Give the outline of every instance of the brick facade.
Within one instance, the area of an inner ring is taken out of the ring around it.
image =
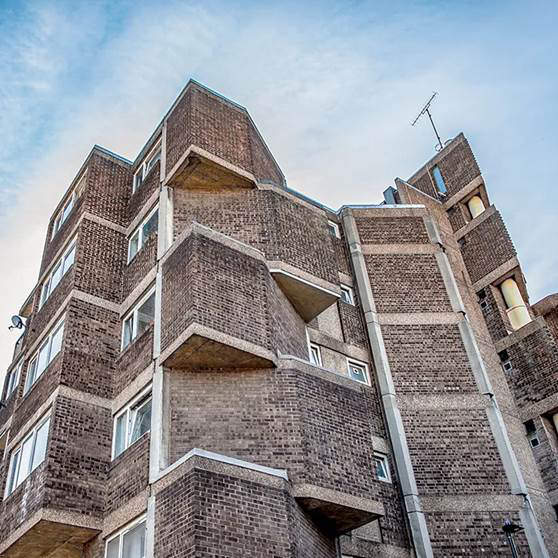
[[[0,484],[5,496],[0,505],[0,555],[12,558],[48,556],[104,558],[107,541],[127,538],[130,524],[144,528],[146,558],[272,557],[281,558],[469,557],[510,555],[502,524],[509,519],[526,528],[515,536],[519,556],[545,557],[558,553],[558,535],[551,505],[558,504],[558,436],[551,416],[558,408],[554,377],[558,370],[558,305],[550,299],[528,310],[534,320],[514,332],[498,287],[505,278],[522,278],[515,251],[500,214],[489,203],[481,173],[465,137],[458,136],[406,182],[397,180],[396,206],[347,207],[335,212],[286,188],[284,177],[246,110],[191,80],[133,163],[95,146],[50,220],[37,286],[21,311],[28,323],[12,365],[23,362],[19,384],[0,410]],[[41,461],[11,493],[7,487],[11,461],[38,421],[50,412],[50,429]],[[32,359],[62,315],[66,321],[60,349],[28,390],[24,388]],[[75,260],[40,309],[42,284],[75,237]],[[128,239],[157,205],[160,223],[129,262]],[[133,175],[160,141],[162,155],[133,192]],[[466,212],[466,200],[475,193],[486,201],[486,213],[474,218]],[[80,183],[73,208],[53,236],[56,217]],[[123,319],[134,315],[133,340],[123,348]],[[444,197],[436,192],[431,172],[437,165],[448,189]],[[113,458],[117,424],[125,424],[122,453]],[[155,308],[138,313],[138,303],[153,288]],[[532,420],[538,441],[530,450],[526,429]],[[353,289],[354,301],[340,299],[340,284]],[[311,362],[308,341],[317,347],[321,361]],[[327,221],[336,222],[339,234],[332,234]]]

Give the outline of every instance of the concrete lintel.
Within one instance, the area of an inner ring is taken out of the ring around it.
[[[376,244],[366,243],[362,245],[362,251],[364,255],[389,254],[399,254],[403,255],[420,254],[436,254],[442,250],[439,246],[432,244],[406,243],[404,244]]]
[[[463,319],[462,315],[454,312],[419,312],[415,313],[382,313],[377,315],[377,319],[375,321],[381,325],[421,325],[444,324],[457,324]]]
[[[472,285],[472,289],[477,292],[486,287],[498,281],[502,277],[515,269],[520,267],[519,261],[517,257],[513,257],[507,261],[500,265],[500,266],[477,281]]]
[[[507,336],[494,343],[497,353],[512,346],[538,331],[546,327],[546,320],[541,316],[536,318],[521,328],[511,333]]]
[[[497,212],[497,211],[494,205],[493,205],[485,209],[480,215],[479,215],[473,219],[463,227],[455,233],[455,240],[461,239]]]
[[[486,396],[476,392],[474,393],[447,393],[431,394],[409,395],[398,395],[397,400],[400,409],[417,410],[460,410],[485,409],[489,404]]]
[[[75,289],[73,289],[70,294],[74,298],[93,305],[98,306],[106,310],[119,314],[120,312],[120,305],[97,296]]]
[[[357,360],[366,361],[369,359],[369,354],[367,349],[354,345],[343,342],[327,334],[315,329],[308,327],[307,329],[310,341],[344,355]]]
[[[372,446],[373,450],[378,451],[381,453],[387,454],[391,453],[391,448],[388,440],[382,437],[372,435]]]
[[[382,204],[384,205],[370,206],[344,206],[344,209],[350,209],[354,217],[358,217],[362,216],[374,218],[375,217],[422,217],[428,214],[425,206],[421,204],[402,204],[392,205]]]
[[[105,227],[110,229],[123,235],[127,234],[126,233],[126,228],[104,218],[87,211],[84,211],[82,217],[84,219],[88,220]]]
[[[145,513],[148,502],[149,489],[146,488],[138,494],[127,501],[105,517],[102,526],[102,531],[101,535],[104,539],[109,536],[115,531],[119,529]]]
[[[488,494],[479,494],[461,495],[455,494],[440,496],[433,496],[423,497],[421,500],[423,506],[424,512],[429,513],[441,512],[445,513],[460,512],[484,512],[488,511],[515,512],[519,511],[523,504],[523,498],[521,495],[499,494]]]

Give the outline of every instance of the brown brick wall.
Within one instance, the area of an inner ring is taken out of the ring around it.
[[[403,243],[422,244],[428,244],[429,240],[422,217],[399,217],[395,218],[389,217],[360,218],[355,215],[355,219],[359,234],[361,243],[366,244],[399,244]]]
[[[451,312],[451,307],[435,257],[430,254],[378,254],[374,255],[364,255],[376,306],[379,312]]]
[[[143,436],[110,463],[108,470],[108,488],[106,492],[105,514],[109,514],[121,507],[148,487],[149,477],[149,455],[150,433]]]
[[[507,230],[498,211],[480,223],[466,235],[463,237],[464,243],[461,250],[464,262],[472,282],[476,282],[517,255]]]
[[[152,233],[139,251],[129,263],[124,265],[122,277],[122,292],[121,299],[125,300],[126,298],[156,264],[157,258],[157,251],[158,233]]]
[[[158,190],[160,183],[160,162],[157,162],[150,170],[148,174],[145,178],[140,188],[139,188],[132,194],[133,177],[131,176],[128,187],[130,191],[130,199],[127,208],[127,212],[126,225],[129,225],[139,213],[153,193]]]
[[[366,330],[362,312],[359,302],[358,294],[356,289],[354,289],[355,302],[355,306],[344,302],[340,300],[338,303],[339,313],[343,333],[344,341],[348,344],[367,348],[368,346]]]
[[[484,318],[492,340],[495,342],[508,336],[508,331],[511,327],[505,317],[505,308],[501,296],[496,292],[496,288],[489,286],[484,289],[486,294],[484,307],[481,307],[482,314]]]
[[[408,409],[402,415],[420,495],[445,496],[449,494],[501,494],[509,493],[509,488],[501,461],[484,411],[476,409],[461,410],[417,411]]]

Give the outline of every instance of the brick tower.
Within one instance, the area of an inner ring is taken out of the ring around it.
[[[540,558],[558,555],[558,534],[552,503],[558,503],[556,390],[558,327],[556,295],[530,307],[517,256],[498,211],[490,204],[484,181],[465,137],[458,136],[407,181],[397,179],[380,205],[345,206],[336,212],[286,187],[284,176],[245,109],[191,80],[133,163],[95,145],[50,219],[38,282],[19,312],[27,320],[5,380],[0,421],[1,467],[0,556],[8,558],[331,558],[512,556],[502,525],[508,520],[521,529],[514,536],[518,556]]]

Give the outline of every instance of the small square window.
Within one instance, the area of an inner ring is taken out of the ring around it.
[[[321,350],[319,346],[315,344],[311,343],[309,347],[310,362],[315,365],[318,366],[322,366]]]
[[[348,360],[348,374],[350,378],[356,381],[369,385],[367,366],[366,364],[356,361]]]
[[[534,420],[528,420],[525,424],[527,438],[529,441],[532,448],[537,447],[540,443],[537,432]]]
[[[354,298],[354,292],[352,288],[346,285],[340,285],[341,293],[341,300],[344,302],[348,304],[355,305]]]
[[[391,482],[391,478],[388,459],[386,455],[382,453],[378,452],[374,452],[373,459],[375,469],[376,479],[386,482]]]
[[[328,219],[327,224],[329,233],[332,237],[339,238],[340,238],[340,234],[339,225],[336,223]]]

